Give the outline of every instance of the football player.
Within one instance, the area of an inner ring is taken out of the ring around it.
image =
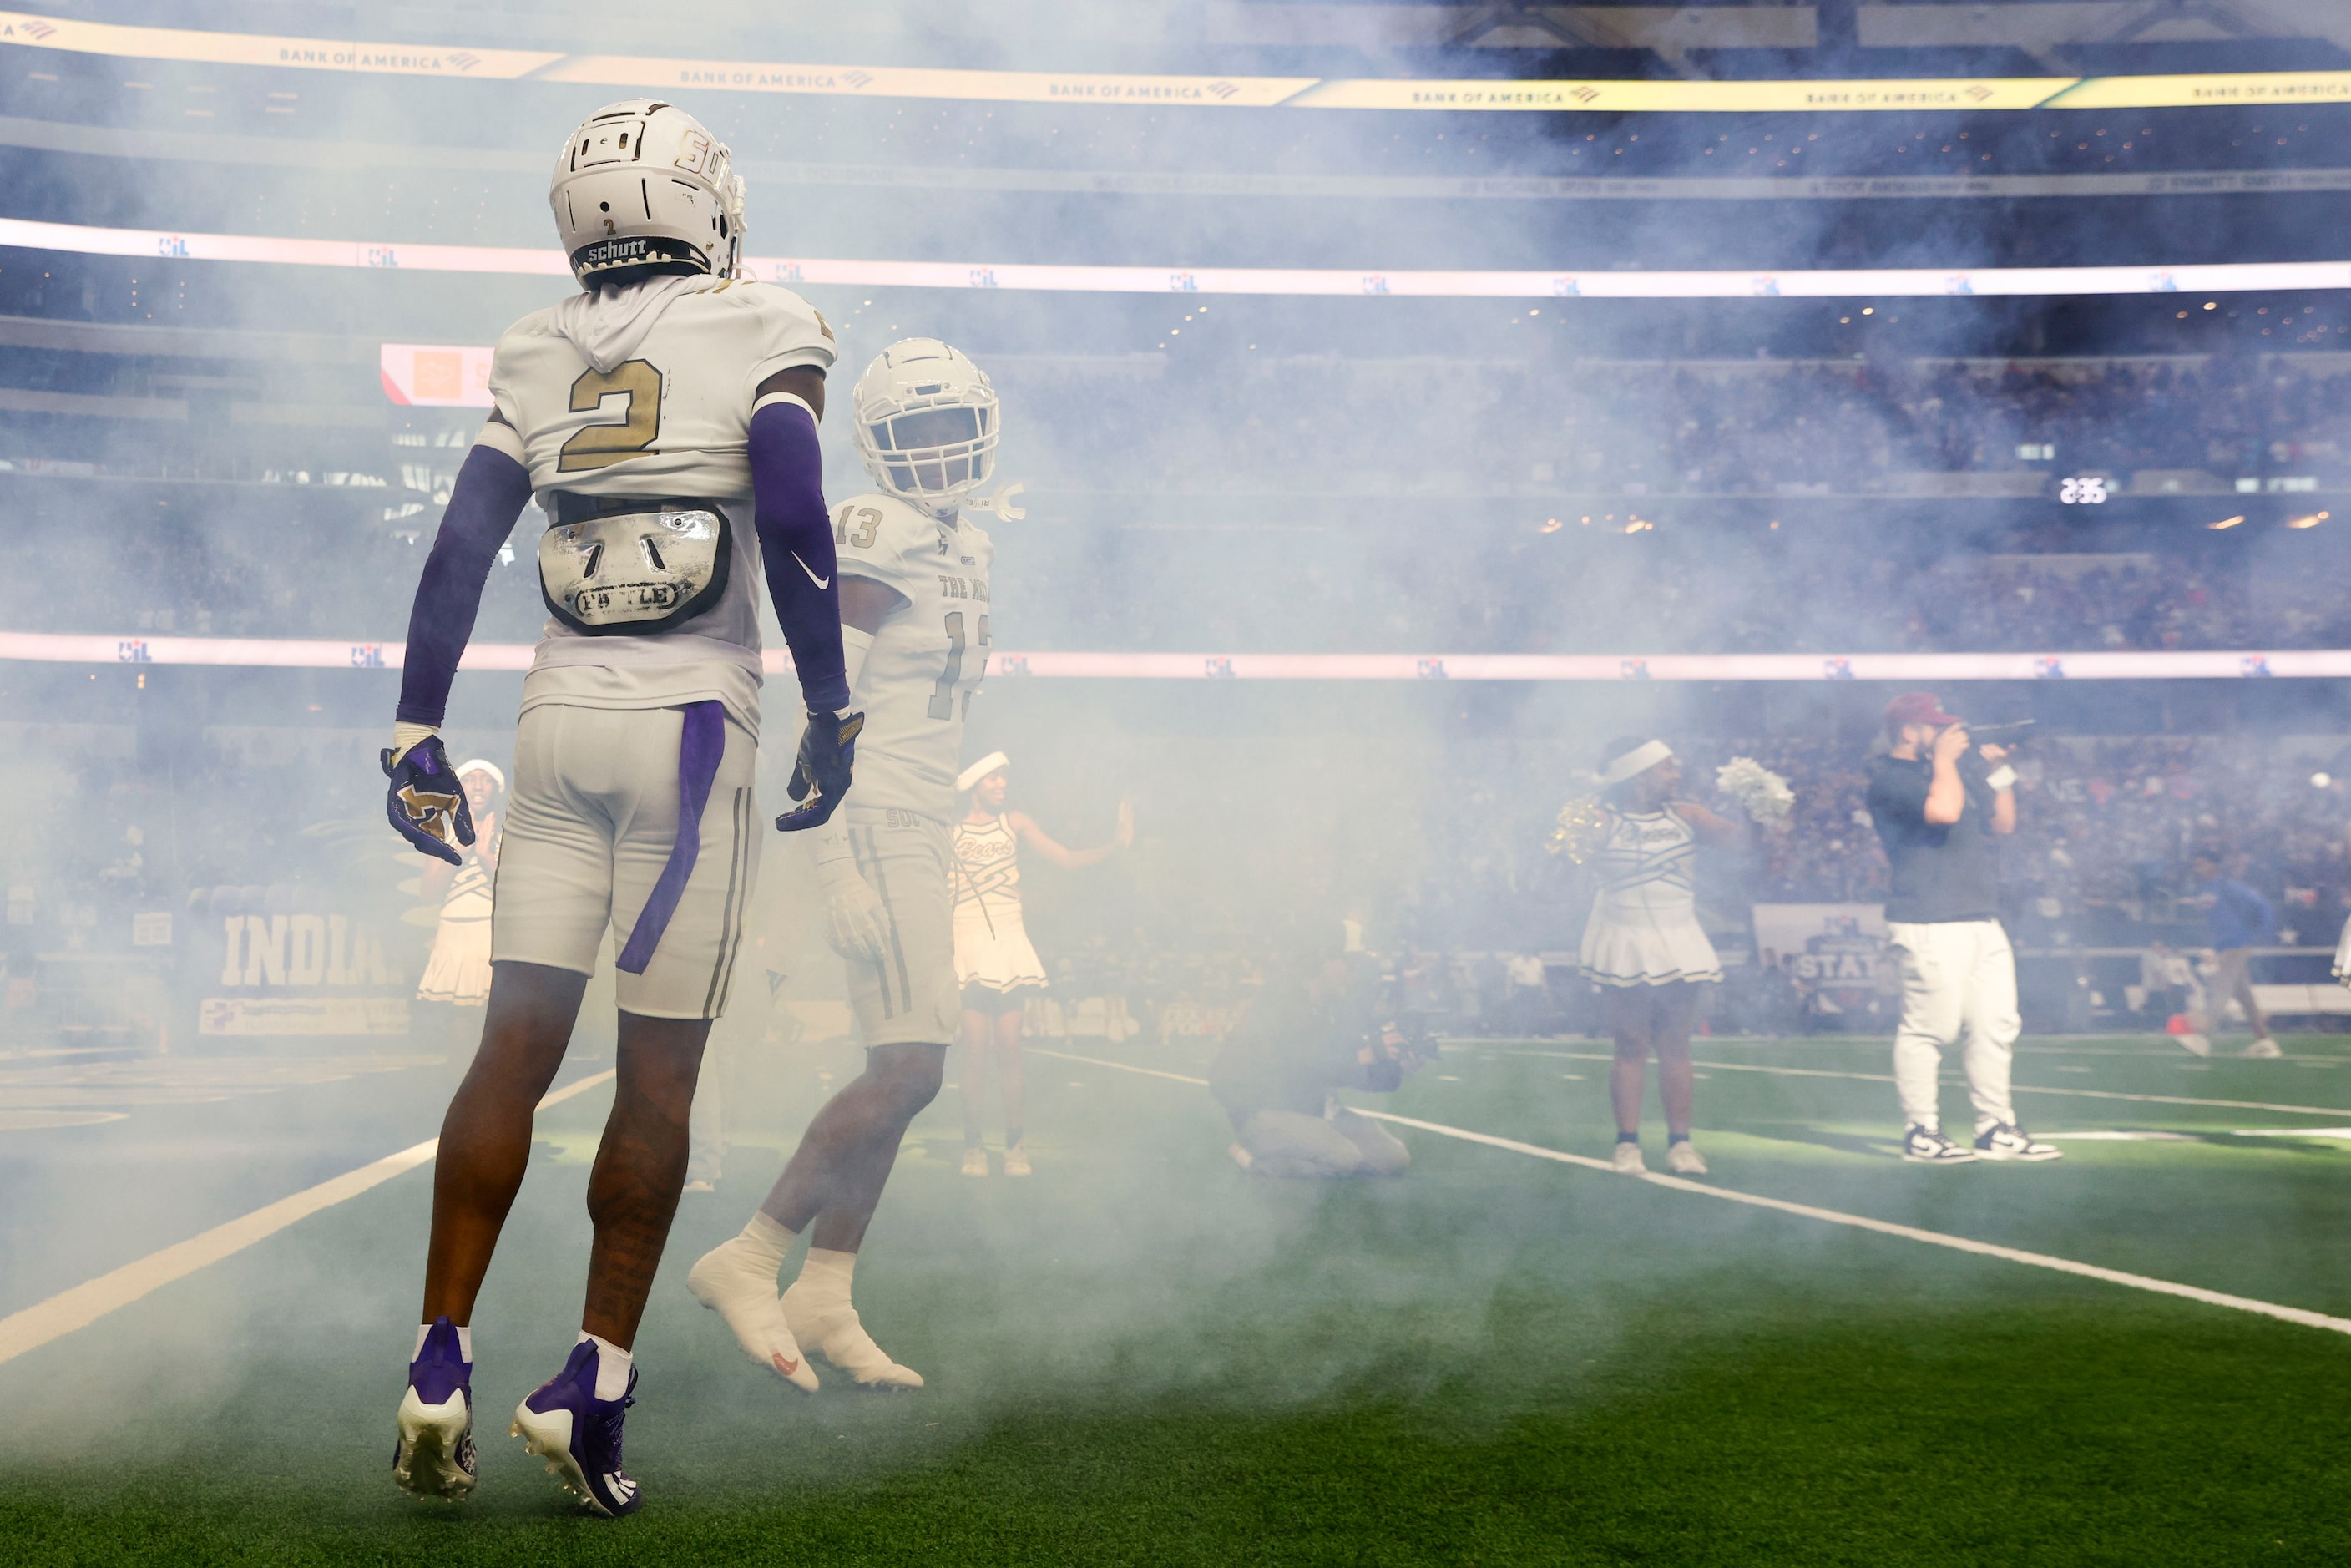
[[[689,1109],[710,1022],[724,1010],[760,850],[753,782],[762,667],[755,585],[764,577],[809,708],[782,830],[820,828],[848,791],[858,716],[849,710],[831,529],[822,494],[817,428],[835,341],[821,316],[791,292],[738,277],[744,193],[725,146],[674,104],[636,99],[601,109],[573,131],[559,159],[549,196],[580,293],[521,319],[497,343],[489,384],[496,405],[462,468],[413,601],[393,746],[383,754],[392,824],[421,852],[454,862],[475,831],[436,731],[491,562],[534,492],[551,520],[535,550],[549,619],[525,684],[493,916],[493,976],[481,1045],[442,1126],[420,1334],[398,1421],[394,1479],[411,1492],[458,1499],[475,1486],[470,1379],[474,1302],[528,1161],[534,1108],[557,1073],[607,930],[618,947],[616,1096],[588,1186],[594,1235],[580,1333],[561,1372],[521,1403],[512,1429],[593,1512],[623,1516],[643,1501],[622,1466],[622,1419],[637,1379],[630,1351],[684,1182]]]
[[[889,347],[867,368],[853,389],[855,444],[878,491],[843,503],[832,515],[852,702],[864,713],[855,800],[812,839],[817,873],[826,895],[829,940],[844,959],[868,1064],[860,1077],[825,1103],[767,1199],[741,1233],[704,1255],[687,1276],[694,1295],[722,1316],[750,1359],[806,1391],[818,1385],[802,1353],[810,1349],[862,1386],[914,1389],[923,1378],[883,1352],[862,1328],[850,1296],[855,1260],[910,1120],[935,1097],[959,1013],[952,931],[951,837],[962,728],[990,645],[990,538],[962,515],[969,497],[991,476],[998,434],[998,399],[987,377],[965,354],[937,340],[913,338]],[[778,1299],[786,1251],[804,1229],[810,1244],[796,1282]]]

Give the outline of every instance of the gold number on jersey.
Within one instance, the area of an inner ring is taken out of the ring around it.
[[[954,690],[959,680],[967,646],[964,614],[959,611],[948,612],[945,618],[945,628],[949,645],[946,661],[926,709],[931,719],[947,720],[955,717]]]
[[[977,646],[985,651],[990,644],[989,616],[984,613],[977,616]],[[971,689],[963,693],[962,706],[963,717],[967,720],[971,702],[974,693]],[[980,675],[984,680],[987,654],[982,652]]]
[[[838,515],[835,529],[836,548],[869,549],[873,544],[883,518],[880,509],[869,507],[854,508],[855,526],[852,526],[852,507],[844,505]]]
[[[663,384],[662,372],[643,360],[630,360],[608,373],[587,370],[572,384],[569,396],[570,413],[597,412],[598,419],[574,434],[559,449],[559,472],[568,473],[603,468],[643,453],[653,444],[659,434]],[[620,399],[617,411],[609,400]]]

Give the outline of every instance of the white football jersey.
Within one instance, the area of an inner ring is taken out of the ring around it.
[[[895,807],[945,823],[953,821],[963,727],[972,695],[982,682],[991,640],[989,580],[994,548],[988,535],[966,519],[946,525],[890,497],[867,494],[839,505],[833,512],[836,549],[841,577],[868,579],[896,590],[907,601],[884,619],[865,660],[851,701],[867,716],[857,747],[851,801],[859,807]]]
[[[752,734],[758,733],[761,643],[757,619],[762,565],[753,519],[747,434],[759,383],[784,369],[831,366],[834,337],[820,315],[793,292],[757,281],[718,280],[671,298],[627,360],[609,372],[597,371],[556,325],[554,308],[534,312],[507,329],[496,347],[488,389],[509,428],[492,422],[478,438],[524,463],[542,506],[554,517],[553,491],[723,502],[732,544],[726,586],[716,605],[667,631],[643,635],[587,635],[549,618],[523,690],[525,709],[545,701],[603,707],[655,707],[716,698]],[[536,540],[517,551],[532,559]]]

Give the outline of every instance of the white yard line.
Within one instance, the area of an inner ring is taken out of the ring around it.
[[[0,1364],[22,1355],[250,1246],[306,1218],[347,1200],[433,1160],[438,1151],[436,1139],[421,1143],[288,1197],[112,1270],[0,1320]],[[536,1108],[542,1111],[614,1078],[608,1069],[549,1093]]]
[[[2058,1095],[2129,1102],[2231,1109],[2246,1109],[2332,1117],[2351,1116],[2351,1109],[2187,1097],[2014,1084],[2011,1092]],[[1735,1071],[1788,1076],[1805,1076],[1893,1083],[1891,1075],[1692,1060],[1695,1065],[1719,1071]],[[1496,1054],[1604,1062],[1613,1061],[1612,1054],[1533,1050],[1499,1050]]]
[[[2300,1309],[1857,1215],[1743,1192],[1657,1173],[1646,1173],[1636,1178],[1656,1186],[1876,1232],[1950,1249],[2079,1276],[2125,1287],[2254,1313],[2304,1326],[2351,1335],[2351,1320]],[[1384,1122],[1557,1163],[1615,1175],[1609,1162],[1494,1135],[1402,1115],[1357,1108],[1361,1114]],[[1206,1087],[1206,1080],[1030,1046],[1031,1052]]]

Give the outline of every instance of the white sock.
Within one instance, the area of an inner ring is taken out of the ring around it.
[[[598,1360],[595,1397],[604,1401],[615,1400],[626,1395],[632,1359],[631,1352],[583,1330],[577,1343],[593,1343],[597,1348]]]
[[[734,1246],[745,1261],[760,1266],[770,1280],[779,1275],[787,1253],[797,1238],[797,1233],[788,1229],[762,1210],[757,1211],[733,1241]]]
[[[470,1367],[473,1358],[470,1325],[456,1326],[462,1360]],[[412,1353],[412,1363],[421,1355],[426,1339],[434,1325],[428,1322],[419,1326],[414,1348]]]
[[[805,1304],[805,1310],[821,1313],[849,1304],[856,1253],[810,1247],[792,1290]]]

